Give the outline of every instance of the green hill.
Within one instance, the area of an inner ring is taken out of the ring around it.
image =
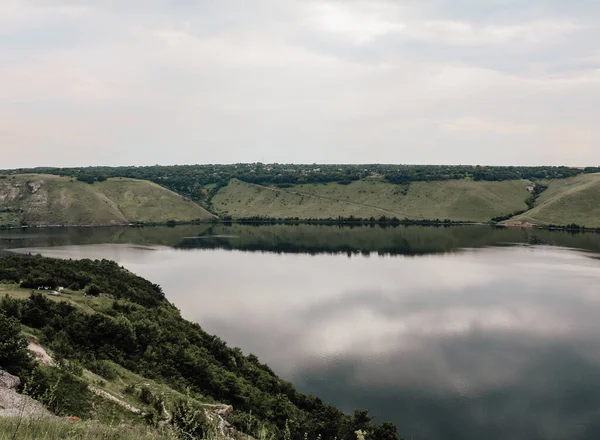
[[[364,218],[386,216],[415,219],[443,219],[473,221],[488,221],[494,217],[508,214],[527,208],[525,201],[529,194],[526,187],[532,182],[525,180],[517,180],[497,182],[475,181],[468,179],[430,182],[418,182],[402,185],[367,179],[345,185],[337,183],[296,185],[283,188],[246,183],[235,179],[218,191],[211,201],[214,211],[220,215],[230,215],[235,218],[258,216],[269,217],[329,218],[354,216]]]
[[[148,222],[165,223],[170,220],[185,221],[210,218],[211,214],[202,207],[180,195],[151,182],[125,178],[116,178],[90,184],[70,178],[50,175],[20,174],[0,179],[0,224],[9,225],[27,224],[32,225],[101,225],[124,224],[135,222]]]
[[[516,212],[525,212],[510,219],[513,223],[527,222],[542,225],[566,225],[574,223],[588,227],[600,227],[600,208],[596,202],[600,194],[600,174],[589,173],[561,179],[541,180],[549,186],[537,199],[533,208],[529,210],[526,200],[533,196],[528,189],[533,183],[529,180],[476,181],[470,178],[429,181],[417,181],[401,184],[388,182],[376,176],[350,182],[305,183],[292,185],[288,183],[276,185],[245,182],[234,178],[227,183],[200,185],[194,190],[202,195],[197,203],[156,183],[124,177],[117,177],[91,184],[69,177],[41,174],[12,174],[0,177],[0,225],[16,226],[23,224],[42,226],[57,225],[84,226],[125,224],[139,222],[148,223],[187,222],[213,218],[211,211],[219,217],[230,216],[235,219],[255,217],[270,218],[326,219],[342,217],[377,218],[383,217],[416,220],[444,220],[478,222],[488,222],[497,217],[508,218]]]
[[[574,223],[586,227],[600,227],[600,174],[586,174],[571,178],[548,181],[548,189],[541,194],[534,208],[521,215],[514,218],[513,220],[528,222],[543,225],[553,224],[558,225],[566,225]]]
[[[228,347],[219,337],[207,333],[197,324],[184,320],[177,309],[167,301],[160,287],[107,260],[59,260],[34,256],[10,255],[0,260],[0,369],[23,379],[28,396],[36,399],[52,412],[61,417],[75,416],[86,422],[170,429],[177,439],[214,439],[213,433],[227,433],[227,438],[287,438],[316,440],[353,439],[358,428],[365,431],[367,440],[398,440],[395,426],[389,423],[373,424],[366,411],[358,410],[351,416],[315,397],[299,393],[292,384],[280,378],[254,355],[245,355],[241,349]],[[38,365],[29,357],[25,335],[34,346],[39,360]],[[48,296],[41,286],[56,289],[60,286],[67,286],[59,296]],[[90,438],[124,438],[106,434]],[[0,417],[0,433],[8,425]],[[19,426],[18,421],[7,421],[9,425]],[[44,426],[30,426],[34,431]],[[30,438],[45,438],[33,434]]]

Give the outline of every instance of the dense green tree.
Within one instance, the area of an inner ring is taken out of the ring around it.
[[[112,302],[102,302],[96,313],[86,313],[68,303],[52,301],[42,293],[34,291],[27,300],[3,299],[0,303],[0,329],[10,328],[5,335],[0,332],[0,340],[13,340],[19,329],[18,321],[43,333],[43,342],[70,365],[81,363],[95,371],[101,371],[102,361],[113,361],[139,374],[165,382],[177,390],[211,396],[217,401],[233,404],[235,411],[231,421],[244,431],[249,423],[258,431],[262,425],[272,428],[278,436],[283,436],[286,424],[293,439],[302,439],[306,432],[312,439],[320,435],[323,440],[338,438],[352,438],[356,427],[374,435],[388,431],[377,431],[366,411],[359,411],[352,417],[312,396],[307,396],[298,392],[291,383],[280,379],[254,355],[245,356],[240,349],[230,347],[218,337],[208,334],[197,324],[184,320],[177,309],[166,300],[160,287],[145,280],[106,260],[60,260],[28,256],[11,256],[0,259],[0,274],[18,274],[19,278],[48,277],[63,285],[79,281],[97,285],[106,296],[114,298]],[[0,346],[1,353],[14,346],[18,353],[23,347],[23,341],[4,349]],[[15,365],[16,361],[3,361],[7,365]]]
[[[31,359],[27,349],[28,343],[20,334],[20,324],[16,319],[8,317],[0,310],[0,368],[11,374],[19,375],[31,366]]]

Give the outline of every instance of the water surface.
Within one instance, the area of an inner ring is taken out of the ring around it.
[[[344,228],[309,226],[207,226],[202,227],[81,230],[12,231],[0,234],[0,248],[21,248],[60,258],[108,258],[163,286],[169,300],[181,309],[183,315],[247,353],[255,353],[280,375],[292,381],[301,391],[314,394],[346,410],[368,407],[378,420],[393,420],[405,437],[419,439],[559,439],[600,438],[600,280],[600,235],[477,227],[445,228]]]

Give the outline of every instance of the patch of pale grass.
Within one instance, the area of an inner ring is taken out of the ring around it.
[[[21,421],[17,418],[5,418],[0,420],[0,440],[53,440],[57,439],[74,440],[146,440],[155,439],[176,440],[177,436],[168,428],[154,429],[148,427],[121,425],[110,426],[96,422],[78,422],[74,423],[61,419],[26,419]]]

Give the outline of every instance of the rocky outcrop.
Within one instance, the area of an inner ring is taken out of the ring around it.
[[[33,418],[54,417],[42,404],[27,396],[18,393],[16,390],[21,383],[19,378],[1,370],[0,371],[0,417],[12,417]]]

